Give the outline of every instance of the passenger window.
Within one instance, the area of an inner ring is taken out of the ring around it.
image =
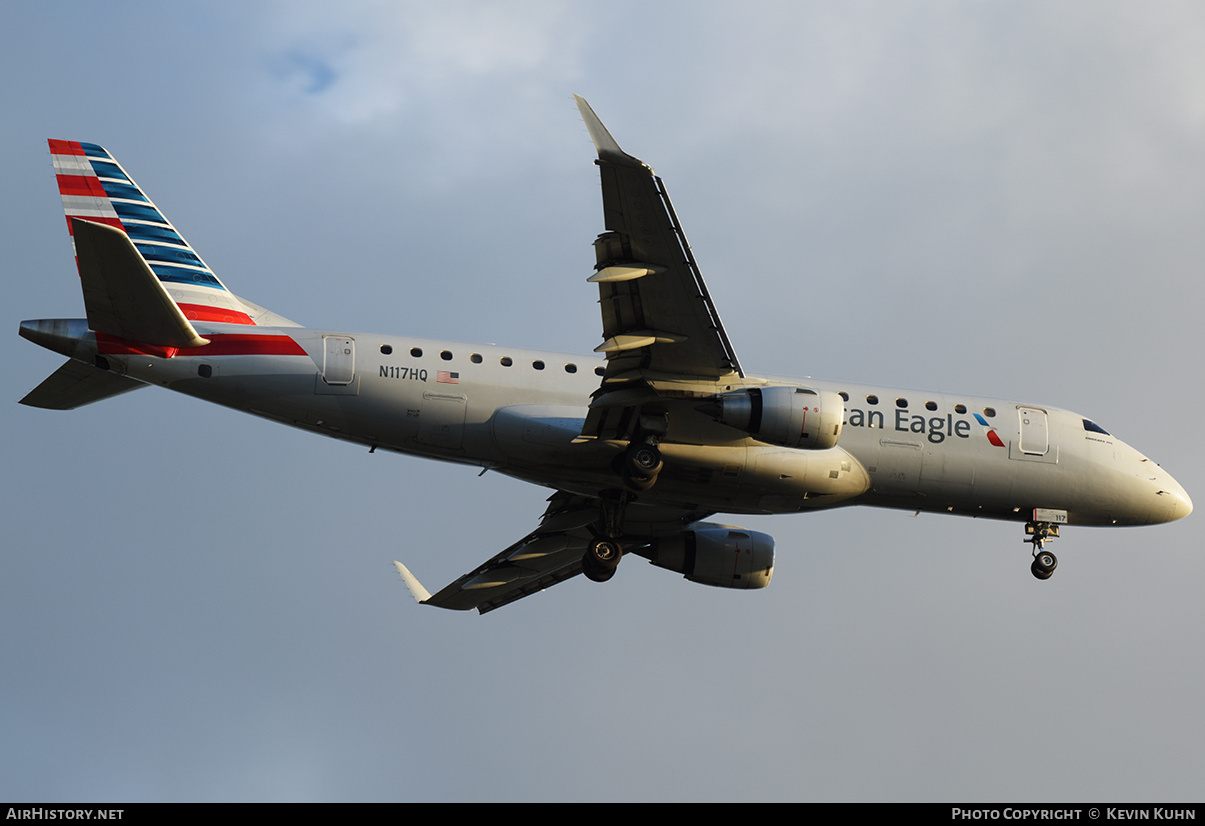
[[[938,405],[933,401],[927,401],[925,404],[926,409],[930,411],[935,411],[938,409]]]
[[[418,358],[422,357],[423,353],[422,349],[417,347],[413,347],[410,351],[412,357]]]
[[[877,395],[869,395],[865,398],[868,405],[877,405],[879,400]]]
[[[955,412],[961,414],[966,414],[967,410],[966,405],[959,403],[955,405]]]
[[[510,367],[513,363],[512,359],[508,356],[503,356],[500,360],[500,364],[505,367]]]
[[[380,346],[380,352],[384,355],[390,355],[393,351],[391,345],[385,344]]]
[[[447,361],[453,359],[453,354],[449,351],[443,350],[440,355],[443,360]]]
[[[545,366],[544,362],[540,360],[537,360],[532,363],[533,368],[537,370],[544,370]]]
[[[565,372],[570,373],[576,373],[577,369],[577,365],[570,363],[564,365]]]
[[[472,363],[477,364],[482,363],[483,359],[480,354],[475,353],[471,355],[470,359]]]

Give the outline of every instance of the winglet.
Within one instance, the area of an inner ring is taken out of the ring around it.
[[[624,152],[584,98],[574,94],[574,99],[587,128],[601,160],[609,161],[631,166],[643,167],[648,166],[638,159]]]
[[[400,576],[407,587],[411,594],[420,605],[430,600],[431,595],[402,563],[394,560],[394,564]]]

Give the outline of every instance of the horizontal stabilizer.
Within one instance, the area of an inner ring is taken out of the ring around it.
[[[125,232],[113,227],[73,217],[71,221],[89,327],[95,331],[132,341],[166,347],[189,348],[209,343],[197,333]]]
[[[75,360],[69,360],[22,399],[21,404],[46,409],[69,410],[147,386],[143,383]]]

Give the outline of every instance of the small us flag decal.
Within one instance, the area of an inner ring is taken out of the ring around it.
[[[437,373],[437,383],[443,383],[458,384],[459,380],[459,372],[439,371]]]

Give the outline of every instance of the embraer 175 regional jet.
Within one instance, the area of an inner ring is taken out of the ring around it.
[[[446,608],[489,611],[582,573],[598,583],[610,579],[624,554],[635,554],[698,583],[735,589],[768,586],[774,562],[774,539],[762,533],[704,520],[716,513],[775,514],[862,504],[1023,522],[1035,578],[1050,578],[1058,561],[1044,546],[1065,525],[1144,525],[1184,518],[1193,507],[1184,489],[1154,462],[1081,415],[1042,404],[749,374],[737,359],[661,180],[646,164],[624,152],[582,98],[576,100],[599,156],[605,231],[596,238],[593,282],[599,288],[603,340],[594,357],[306,328],[232,294],[107,151],[94,144],[51,139],[49,145],[77,259],[87,318],[25,321],[20,335],[70,359],[21,401],[30,406],[66,410],[152,384],[363,446],[490,468],[554,490],[535,530],[432,596],[400,562],[396,568],[417,601]]]

